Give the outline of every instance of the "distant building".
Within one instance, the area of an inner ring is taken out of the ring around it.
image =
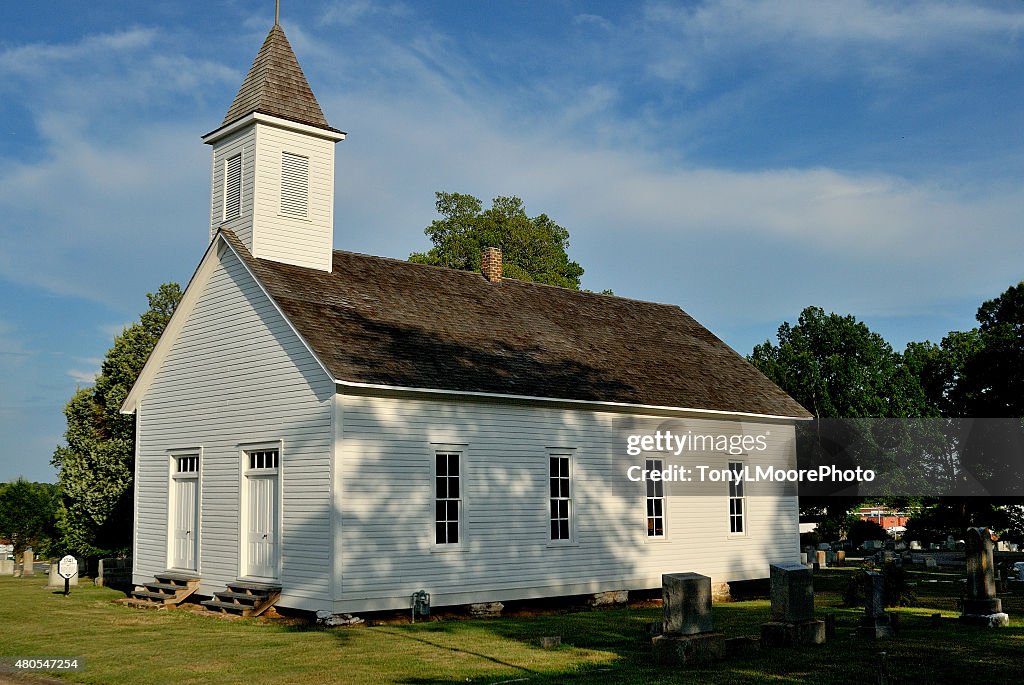
[[[904,512],[896,511],[884,507],[867,505],[860,507],[857,515],[862,520],[873,521],[877,523],[891,535],[893,535],[904,532],[910,517]]]

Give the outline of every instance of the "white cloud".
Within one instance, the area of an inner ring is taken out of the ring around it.
[[[35,43],[6,49],[0,53],[0,74],[20,76],[38,76],[42,74],[49,75],[55,64],[82,63],[104,58],[112,53],[137,51],[153,44],[156,33],[153,29],[135,28],[112,33],[87,36],[74,43],[61,44]]]
[[[94,383],[99,373],[98,370],[85,371],[76,369],[67,369],[67,375],[77,382],[85,384],[90,384]]]
[[[1016,50],[1024,21],[1024,11],[1015,6],[998,7],[949,2],[886,3],[867,0],[797,0],[789,2],[770,0],[714,0],[691,6],[655,1],[644,6],[643,21],[622,27],[646,48],[650,74],[660,78],[682,81],[695,88],[713,71],[729,70],[732,58],[755,59],[763,63],[782,63],[795,74],[861,68],[878,77],[903,75],[901,62],[960,49],[988,53]]]
[[[376,2],[369,0],[358,0],[340,1],[336,0],[327,5],[320,18],[320,23],[326,25],[350,26],[376,18],[385,17],[402,18],[412,15],[412,10],[407,4],[400,2]]]

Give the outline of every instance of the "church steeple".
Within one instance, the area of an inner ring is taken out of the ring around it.
[[[275,21],[219,128],[202,138],[213,147],[210,237],[223,228],[234,232],[255,257],[330,271],[333,245],[334,143],[344,139],[346,134],[330,126],[307,81],[282,28]]]
[[[329,130],[334,130],[329,125],[307,81],[282,28],[275,23],[267,36],[232,104],[222,122],[223,126],[254,112],[272,115]]]

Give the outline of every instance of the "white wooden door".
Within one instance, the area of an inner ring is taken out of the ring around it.
[[[180,569],[196,570],[197,553],[197,534],[196,525],[198,518],[197,478],[177,478],[173,480],[174,486],[172,540],[172,567]]]
[[[276,578],[278,565],[277,502],[277,479],[276,475],[248,476],[248,512],[247,575],[268,578]]]

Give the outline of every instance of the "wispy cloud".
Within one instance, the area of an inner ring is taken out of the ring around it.
[[[90,384],[94,383],[99,373],[99,370],[86,371],[75,369],[69,369],[66,374],[77,382],[85,384]]]
[[[329,3],[320,16],[320,23],[326,25],[351,26],[359,22],[364,22],[376,18],[409,17],[412,13],[412,9],[404,2],[377,2],[370,0],[353,0],[344,2],[336,0]]]
[[[735,67],[732,60],[758,58],[763,64],[782,63],[795,75],[838,70],[865,69],[877,77],[904,73],[901,62],[965,49],[987,53],[1006,52],[1017,48],[1024,23],[1024,10],[1011,4],[1003,7],[950,2],[885,3],[868,0],[800,0],[782,3],[769,0],[715,0],[692,6],[663,2],[646,3],[641,21],[621,27],[625,31],[643,37],[649,59],[649,73],[660,78],[685,81],[692,86],[700,85],[710,72],[724,72]]]
[[[147,28],[133,28],[110,33],[86,36],[79,41],[68,43],[35,43],[9,48],[0,52],[0,74],[22,76],[37,76],[41,74],[48,74],[55,64],[62,64],[89,62],[106,57],[113,53],[134,52],[152,45],[156,34],[155,30]]]

